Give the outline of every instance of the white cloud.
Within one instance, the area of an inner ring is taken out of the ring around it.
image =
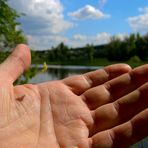
[[[69,46],[74,47],[82,47],[86,45],[87,44],[99,45],[108,43],[110,40],[111,35],[110,34],[105,32],[100,32],[102,33],[99,33],[93,36],[79,34],[75,34],[70,40],[69,38],[68,44]]]
[[[71,37],[72,38],[67,38],[61,35],[50,35],[44,36],[38,37],[40,36],[34,36],[28,35],[27,37],[29,41],[30,45],[36,45],[37,48],[35,49],[47,49],[47,47],[50,48],[49,45],[49,39],[55,47],[56,46],[60,43],[62,42],[70,47],[83,47],[87,44],[100,45],[109,43],[112,36],[112,35],[106,32],[101,32],[97,34],[92,36],[81,34],[76,34]],[[119,40],[124,40],[126,36],[127,38],[128,36],[128,34],[124,33],[119,33],[120,34],[116,34],[114,37],[121,39]]]
[[[29,43],[29,44],[32,48],[33,49],[38,50],[42,50],[51,48],[52,46],[56,46],[60,43],[62,42],[66,44],[67,44],[68,40],[67,38],[61,35],[57,35],[58,34],[54,35],[50,35],[38,36],[27,35],[27,36]]]
[[[80,46],[84,46],[88,43],[90,44],[92,43],[96,45],[101,44],[107,43],[108,42],[109,34],[105,33],[101,33],[97,35],[91,36],[84,35],[80,34],[76,34],[72,37],[68,39],[64,35],[65,31],[72,27],[74,27],[74,24],[68,21],[66,21],[64,17],[63,6],[60,0],[10,0],[12,1],[8,1],[11,6],[18,11],[26,14],[27,15],[23,17],[22,16],[20,20],[22,23],[22,28],[27,36],[30,47],[34,49],[39,50],[50,48],[51,46],[55,46],[61,42],[63,42],[68,45],[74,47]],[[88,5],[83,8],[77,11],[76,15],[79,15],[77,19],[100,19],[109,17],[109,15],[107,15],[102,12],[98,9],[97,9],[92,6]],[[102,1],[102,4],[106,2]],[[75,13],[71,13],[72,16]]]
[[[128,22],[130,26],[134,31],[139,32],[147,32],[148,30],[148,6],[144,8],[139,8],[139,11],[143,14],[139,14],[138,16],[129,17],[128,19]]]
[[[85,35],[77,34],[76,33],[73,37],[74,40],[78,40],[82,41],[87,39],[87,36]]]
[[[105,14],[98,9],[97,9],[94,7],[90,5],[87,5],[85,6],[82,8],[81,8],[74,12],[69,13],[69,17],[70,16],[75,20],[80,20],[93,19],[97,19],[108,18],[111,16],[107,14]]]
[[[106,44],[110,42],[112,37],[112,35],[106,32],[99,32],[101,33],[97,33],[96,35],[91,36],[87,35],[77,34],[73,35],[73,37],[67,41],[68,45],[72,47],[83,47],[87,44],[100,45]],[[119,34],[115,34],[114,37],[119,39],[122,40],[123,40],[130,35],[126,34],[127,33],[117,33]]]
[[[110,40],[111,35],[109,33],[103,32],[102,33],[98,33],[96,36],[96,41],[101,44],[105,44],[109,42]]]
[[[51,38],[51,36],[55,36],[58,37],[62,34],[67,30],[72,27],[73,27],[73,24],[72,23],[65,20],[64,17],[63,10],[63,6],[60,1],[61,0],[10,0],[12,1],[8,1],[11,6],[18,11],[26,14],[27,15],[23,17],[22,16],[20,20],[22,23],[22,27],[24,31],[27,36],[31,37],[31,42],[29,39],[29,43],[31,43],[32,47],[38,49],[39,47],[38,44],[41,44],[45,47],[46,44],[47,46],[46,48],[52,45],[53,45]],[[54,39],[57,40],[57,39],[58,38]]]
[[[63,11],[63,7],[59,0],[20,0],[13,0],[9,1],[9,3],[20,12],[24,12],[26,15],[22,21],[24,21],[23,23],[27,22],[26,26],[28,26],[30,27],[26,27],[28,33],[31,29],[31,32],[36,32],[51,33],[55,34],[61,32],[62,32],[72,27],[72,24],[69,22],[64,20]],[[29,25],[33,25],[33,27],[29,26]],[[25,25],[24,26],[25,28]]]
[[[105,32],[102,32],[97,34],[93,36],[92,36],[81,34],[76,34],[71,37],[72,38],[67,38],[61,35],[55,35],[39,36],[41,37],[37,36],[33,36],[29,35],[27,37],[29,41],[29,43],[31,46],[36,45],[36,49],[46,49],[47,47],[50,48],[49,45],[49,39],[55,47],[56,46],[60,43],[63,42],[64,42],[64,44],[68,45],[70,47],[82,47],[86,45],[87,44],[100,45],[108,43],[110,40],[111,35],[110,34]]]
[[[114,37],[121,40],[122,42],[125,38],[129,37],[129,34],[125,33],[119,33],[114,36]]]

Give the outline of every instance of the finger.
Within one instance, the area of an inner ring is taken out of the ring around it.
[[[147,83],[142,86],[128,95],[125,96],[112,103],[108,104],[105,105],[97,109],[93,112],[94,121],[94,125],[91,132],[93,134],[100,131],[111,128],[115,126],[123,123],[129,120],[142,111],[147,108],[148,108],[148,98],[147,100],[148,92],[148,83]]]
[[[141,85],[148,81],[148,76],[147,78],[148,72],[148,65],[144,65],[144,66],[139,67],[131,71],[130,72],[113,79],[109,81],[108,81],[102,85],[98,86],[88,90],[81,95],[83,96],[81,96],[86,103],[89,107],[91,109],[95,109],[104,104],[112,102],[129,93],[137,88]]]
[[[70,87],[73,92],[77,94],[81,94],[82,93],[88,89],[95,86],[102,84],[111,79],[128,72],[131,70],[130,66],[126,64],[117,64],[109,66],[108,66],[103,69],[98,70],[91,72],[89,72],[85,74],[77,76],[74,76],[64,79],[63,82]]]
[[[147,136],[148,136],[148,127],[147,129],[148,121],[148,109],[147,109],[142,112],[129,121],[123,124],[108,130],[104,131],[101,132],[93,136],[90,141],[91,141],[92,145],[93,148],[97,148],[98,147],[102,148],[106,147],[115,148],[119,147],[122,148],[128,147],[133,144],[136,143],[141,140]]]
[[[29,50],[28,46],[21,44],[17,46],[12,53],[0,66],[0,81],[8,82],[8,81],[12,83],[22,74],[24,70],[26,70],[29,66],[31,62],[30,50]]]

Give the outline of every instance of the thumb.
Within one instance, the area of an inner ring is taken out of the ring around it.
[[[8,81],[12,83],[21,75],[24,71],[25,70],[30,66],[31,60],[30,50],[28,46],[23,44],[21,44],[17,46],[11,54],[0,66],[0,81],[8,82]]]

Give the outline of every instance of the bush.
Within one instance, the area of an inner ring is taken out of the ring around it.
[[[140,63],[141,61],[139,57],[135,55],[136,56],[131,57],[129,61],[135,63]]]

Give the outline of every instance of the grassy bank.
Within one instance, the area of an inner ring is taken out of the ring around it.
[[[101,58],[97,59],[93,59],[92,61],[81,60],[69,61],[61,61],[63,62],[59,61],[55,62],[49,62],[51,61],[46,62],[47,64],[52,65],[74,65],[89,66],[105,66],[117,63],[126,63],[130,65],[131,67],[135,67],[148,63],[147,61],[133,62],[135,61],[121,61],[123,62],[115,61],[113,62],[109,61],[105,58]],[[41,62],[40,64],[42,64]]]

